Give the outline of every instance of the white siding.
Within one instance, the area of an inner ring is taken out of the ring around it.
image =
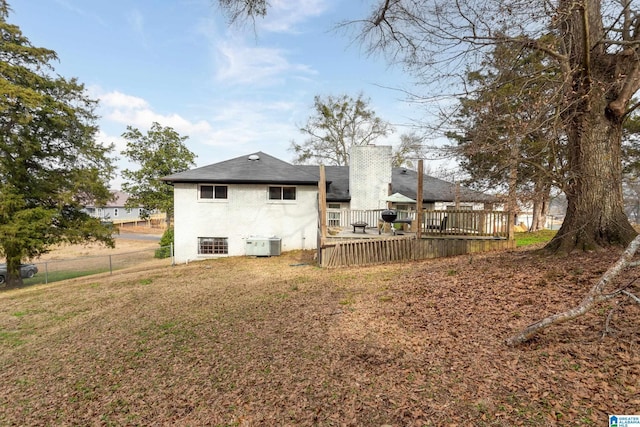
[[[176,262],[183,262],[214,257],[220,255],[198,255],[198,237],[228,237],[229,256],[238,256],[245,255],[247,238],[254,236],[261,237],[277,237],[282,239],[281,251],[301,249],[316,249],[316,244],[318,207],[317,202],[317,186],[296,186],[296,201],[268,201],[268,185],[228,185],[228,198],[224,200],[198,200],[198,184],[176,183],[174,189],[175,217],[175,250]]]

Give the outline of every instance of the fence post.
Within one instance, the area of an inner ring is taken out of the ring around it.
[[[173,242],[170,243],[170,247],[171,265],[174,266],[175,264],[174,249]]]
[[[110,275],[112,275],[112,255],[109,255],[109,267]]]

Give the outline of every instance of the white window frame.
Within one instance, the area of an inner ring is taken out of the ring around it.
[[[229,246],[228,237],[198,237],[198,244],[197,249],[198,255],[228,255],[229,251]]]
[[[267,198],[269,202],[274,203],[295,203],[297,200],[297,186],[276,185],[272,185],[267,187]],[[285,199],[285,190],[293,190],[293,199],[288,199],[290,198]],[[272,189],[279,189],[280,198],[272,198]]]
[[[341,213],[342,205],[339,203],[327,203],[327,225],[331,227],[339,227],[341,223]]]
[[[198,200],[205,202],[224,202],[228,201],[229,195],[229,185],[203,184],[198,184]],[[211,192],[212,198],[206,197],[202,197],[202,187],[212,187],[212,194]],[[216,197],[217,195],[216,193],[218,188],[224,188],[226,189],[225,193],[226,197],[222,198],[223,197]]]

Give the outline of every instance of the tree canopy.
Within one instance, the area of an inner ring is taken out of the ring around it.
[[[54,76],[52,63],[58,59],[53,50],[33,46],[18,27],[7,22],[10,7],[5,0],[0,0],[0,90],[3,95],[0,99],[0,253],[7,261],[9,286],[21,284],[18,268],[21,261],[31,259],[47,252],[51,246],[63,242],[75,243],[87,241],[98,241],[113,246],[110,229],[83,211],[84,206],[91,204],[105,205],[111,196],[107,185],[114,171],[113,160],[110,155],[113,146],[104,146],[96,141],[97,128],[94,110],[97,102],[87,97],[83,86],[77,80]]]
[[[165,176],[184,171],[195,165],[195,154],[190,151],[184,143],[189,136],[182,136],[170,127],[164,127],[154,121],[146,134],[131,126],[127,126],[127,130],[121,135],[127,142],[127,148],[121,153],[140,167],[134,170],[128,169],[121,172],[126,181],[122,186],[123,190],[131,195],[126,204],[130,207],[143,206],[143,217],[147,217],[154,210],[166,213],[169,223],[173,215],[174,208],[173,201],[173,188],[160,179]]]

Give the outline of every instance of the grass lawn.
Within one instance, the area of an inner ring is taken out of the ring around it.
[[[504,345],[505,339],[542,316],[566,309],[580,301],[591,284],[618,258],[620,251],[579,254],[566,258],[548,258],[526,247],[512,251],[361,268],[322,269],[315,267],[310,252],[294,252],[271,258],[234,257],[97,277],[88,277],[0,292],[0,425],[41,425],[386,426],[518,426],[607,426],[609,414],[636,414],[640,405],[640,338],[637,334],[640,305],[613,301],[574,321],[550,328],[529,343],[514,348]],[[611,312],[610,333],[603,337],[604,323]],[[631,283],[632,269],[621,276],[621,283]]]
[[[556,230],[545,230],[547,229],[536,232],[515,232],[516,247],[520,247],[541,244],[549,242],[553,238],[557,232]]]

